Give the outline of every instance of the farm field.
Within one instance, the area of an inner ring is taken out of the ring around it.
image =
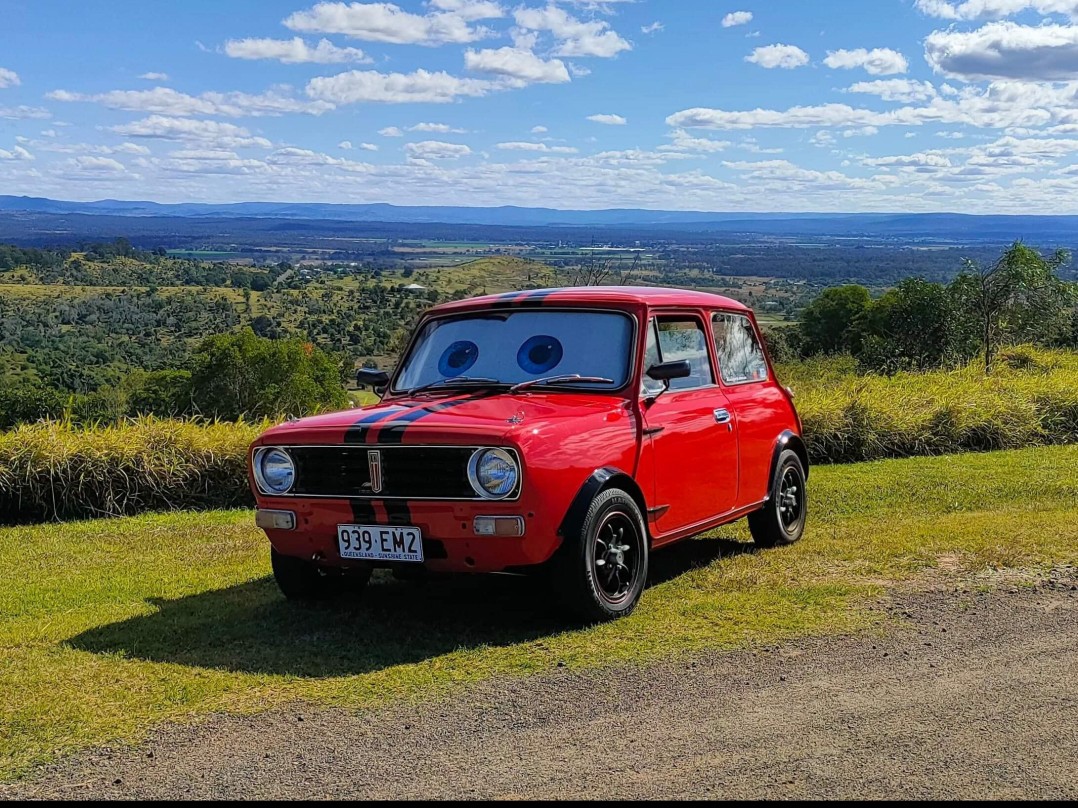
[[[656,555],[652,582],[641,608],[626,621],[583,630],[560,622],[545,612],[541,591],[527,582],[506,578],[451,580],[419,586],[380,577],[360,601],[307,610],[284,603],[268,576],[268,549],[247,511],[192,512],[0,529],[0,578],[21,583],[0,592],[0,691],[19,694],[0,703],[0,777],[15,778],[39,762],[105,742],[137,740],[160,721],[192,721],[212,713],[254,713],[300,700],[319,705],[359,708],[438,697],[496,677],[526,677],[564,667],[572,671],[641,664],[798,638],[875,630],[881,617],[869,604],[888,589],[916,589],[934,568],[974,576],[995,569],[1041,569],[1078,562],[1077,446],[817,467],[810,480],[812,524],[804,542],[782,551],[754,552],[741,525]]]

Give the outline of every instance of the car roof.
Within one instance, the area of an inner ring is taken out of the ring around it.
[[[546,306],[558,304],[582,304],[591,303],[608,304],[614,307],[638,306],[659,307],[676,306],[718,308],[748,312],[749,308],[743,304],[730,298],[710,293],[692,290],[658,287],[628,286],[592,286],[531,290],[484,296],[441,304],[431,309],[431,313],[440,314],[450,312],[489,308],[508,308]]]

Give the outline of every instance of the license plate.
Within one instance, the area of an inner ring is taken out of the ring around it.
[[[424,561],[421,530],[414,527],[357,525],[338,525],[338,543],[340,555],[342,559],[369,560],[420,563]]]

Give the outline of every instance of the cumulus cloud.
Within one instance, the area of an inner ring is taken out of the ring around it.
[[[0,149],[0,160],[11,161],[30,161],[34,160],[33,155],[27,150],[21,146],[17,145],[10,150]]]
[[[925,58],[936,72],[967,81],[1003,78],[1030,81],[1070,81],[1078,78],[1078,25],[1044,25],[1033,27],[1007,21],[988,24],[974,31],[945,30],[932,32],[925,40]]]
[[[571,78],[565,63],[557,59],[545,60],[535,54],[529,49],[508,46],[497,49],[477,50],[468,49],[465,53],[465,66],[468,71],[509,78],[527,83],[562,83],[569,82]]]
[[[374,61],[360,49],[347,47],[337,47],[326,39],[321,39],[313,48],[300,37],[295,37],[289,40],[280,40],[268,38],[251,38],[227,41],[224,46],[225,53],[232,58],[251,60],[275,60],[287,64],[312,63],[328,64],[349,63],[367,63]]]
[[[0,89],[17,86],[21,85],[21,81],[17,73],[9,69],[0,67]]]
[[[597,123],[605,125],[622,126],[628,123],[627,119],[617,114],[596,114],[587,116],[587,120]]]
[[[609,58],[632,48],[631,44],[612,29],[609,23],[604,20],[594,20],[582,21],[555,5],[551,4],[543,8],[518,8],[514,13],[514,20],[519,27],[526,30],[548,32],[553,35],[557,43],[554,52],[554,56],[573,57],[594,57]]]
[[[479,20],[501,18],[505,11],[495,2],[435,2],[431,4],[437,11],[423,15],[408,12],[391,3],[365,3],[321,2],[310,9],[292,14],[284,22],[285,26],[300,33],[338,34],[361,40],[387,43],[433,46],[452,43],[469,43],[486,37],[491,33],[488,29],[471,25]]]
[[[155,115],[141,120],[112,127],[111,131],[128,137],[213,144],[217,148],[231,149],[252,147],[259,148],[269,148],[273,145],[266,138],[254,136],[245,128],[233,124],[214,121],[171,117]]]
[[[378,134],[384,137],[390,137],[397,138],[405,136],[403,132],[399,127],[391,126],[379,130]]]
[[[307,85],[306,92],[310,97],[332,105],[368,102],[393,103],[449,103],[462,96],[483,96],[496,87],[490,81],[455,77],[444,71],[434,72],[420,69],[410,73],[383,73],[375,71],[349,71],[334,76],[313,78]]]
[[[375,152],[380,150],[376,144],[367,143],[363,142],[355,144],[346,140],[338,144],[338,148],[345,150],[354,150],[352,149]]]
[[[545,143],[529,142],[505,142],[497,144],[496,148],[501,150],[538,152],[564,154],[574,154],[578,152],[576,148],[565,146],[551,146]]]
[[[937,95],[936,89],[930,82],[904,79],[889,79],[855,83],[845,92],[875,95],[886,101],[907,103],[925,101],[932,99]]]
[[[466,134],[468,130],[461,128],[456,128],[444,123],[422,122],[409,127],[407,131],[446,134]]]
[[[195,97],[163,86],[148,90],[118,90],[95,94],[88,94],[59,90],[48,93],[47,98],[63,102],[94,102],[113,109],[181,116],[198,115],[237,117],[277,116],[289,113],[321,114],[333,108],[331,104],[321,101],[311,102],[297,99],[275,90],[260,94],[251,94],[240,92],[205,92]]]
[[[745,61],[770,69],[778,68],[785,69],[792,69],[806,65],[809,61],[809,55],[797,46],[782,44],[775,44],[756,48],[751,55],[745,57]]]
[[[149,72],[140,75],[138,78],[149,81],[169,81],[169,76],[167,73],[159,72]]]
[[[423,141],[416,143],[409,143],[405,145],[405,150],[410,158],[422,160],[448,160],[457,159],[470,155],[473,151],[466,145],[449,143],[438,141]]]
[[[907,73],[909,65],[905,57],[900,53],[891,49],[879,48],[869,50],[862,48],[851,50],[840,50],[829,52],[823,63],[833,69],[849,69],[862,68],[871,75],[889,75]]]
[[[753,13],[748,11],[731,12],[725,15],[721,22],[722,27],[727,28],[747,24],[753,20]]]
[[[711,153],[723,151],[732,144],[728,141],[718,141],[707,138],[695,137],[683,129],[676,129],[669,135],[672,143],[660,147],[660,150],[667,150],[688,152]]]
[[[116,160],[111,158],[94,156],[80,156],[66,160],[66,165],[75,170],[84,172],[101,173],[122,173],[126,172],[126,168],[123,164]]]
[[[21,105],[14,107],[0,107],[0,119],[20,120],[29,119],[47,119],[51,117],[51,113],[46,109],[38,107],[32,107],[25,105]]]
[[[530,130],[532,134],[545,134],[550,130],[545,126],[537,125]]]
[[[948,0],[915,0],[915,7],[926,15],[948,20],[971,20],[981,18],[996,18],[1014,15],[1030,9],[1042,15],[1059,14],[1068,16],[1072,19],[1078,19],[1078,0],[967,0],[963,2],[952,2]]]

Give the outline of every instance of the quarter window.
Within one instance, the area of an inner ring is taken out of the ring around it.
[[[709,386],[715,383],[707,347],[707,338],[700,322],[693,318],[681,317],[662,317],[655,320],[657,346],[648,345],[649,361],[653,359],[652,347],[657,348],[658,360],[663,363],[682,361],[688,361],[693,373],[689,377],[672,381],[670,387],[672,391],[689,390]]]
[[[744,315],[718,313],[713,316],[713,328],[720,371],[724,384],[741,384],[768,380],[768,368],[765,354],[750,320]]]

